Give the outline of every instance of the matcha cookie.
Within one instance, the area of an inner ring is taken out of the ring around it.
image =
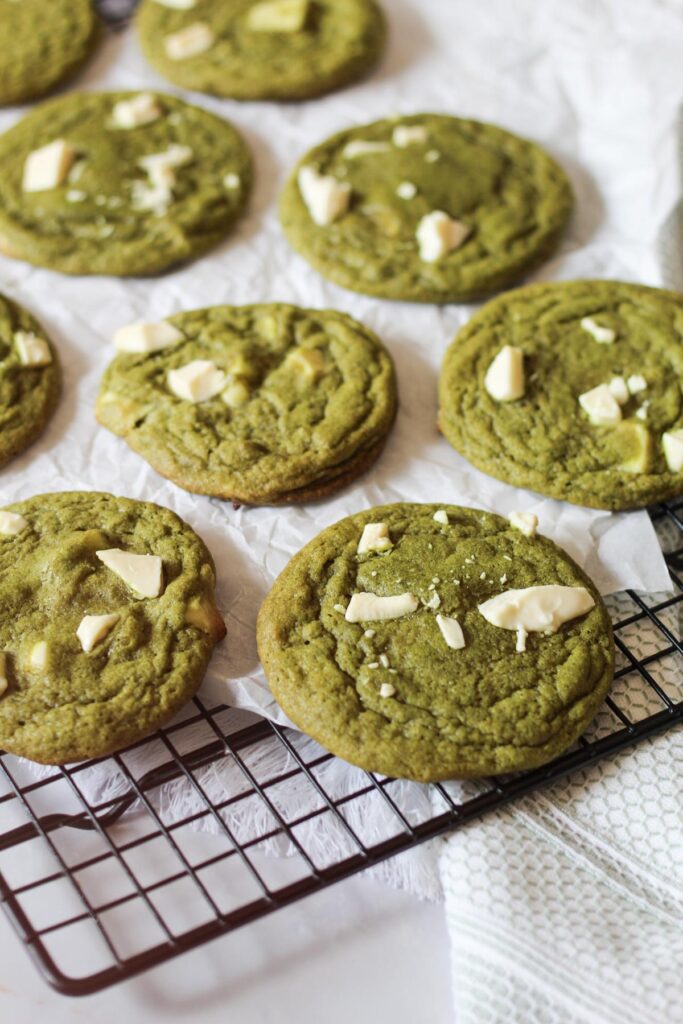
[[[492,125],[445,116],[425,114],[385,120],[339,133],[304,156],[285,187],[280,204],[281,221],[290,243],[322,274],[343,287],[387,299],[440,303],[468,301],[509,285],[553,252],[572,210],[572,192],[564,172],[540,147]]]
[[[173,97],[151,92],[75,93],[41,105],[0,138],[0,247],[9,255],[55,270],[77,274],[138,275],[156,273],[201,254],[223,238],[245,205],[251,185],[251,161],[244,143],[232,126],[216,116]]]
[[[104,375],[97,406],[97,418],[104,426],[121,436],[159,472],[189,491],[256,505],[274,505],[315,500],[341,488],[365,471],[379,456],[395,416],[397,402],[394,366],[388,352],[372,332],[344,314],[276,304],[239,307],[223,306],[178,314],[161,323],[123,327],[114,338],[119,353]]]
[[[99,34],[99,24],[91,0],[0,0],[0,105],[14,104],[43,95],[72,76],[86,61],[95,47]]]
[[[372,509],[345,519],[322,532],[293,559],[275,583],[260,612],[257,629],[259,651],[273,695],[293,722],[333,753],[366,770],[423,781],[508,772],[538,766],[557,756],[578,738],[601,705],[612,679],[614,656],[610,619],[594,586],[569,557],[551,541],[534,535],[534,524],[524,532],[499,516],[453,506],[397,504]]]
[[[39,495],[0,512],[0,749],[43,763],[60,764],[106,755],[138,740],[170,720],[198,689],[214,646],[226,632],[214,602],[215,572],[210,554],[195,532],[167,508],[96,492]]]
[[[186,0],[181,4],[172,0],[143,0],[136,18],[140,41],[145,56],[159,73],[177,85],[202,92],[248,100],[268,99],[293,100],[314,97],[338,88],[362,76],[376,64],[382,52],[386,36],[384,17],[374,0]]]
[[[38,322],[25,310],[0,294],[0,467],[22,452],[38,438],[50,419],[59,399],[61,388],[60,368],[55,348]]]
[[[579,281],[534,285],[506,294],[484,306],[463,328],[446,355],[440,379],[440,428],[452,445],[480,470],[511,484],[574,503],[602,509],[634,509],[683,494],[683,297],[676,293],[612,281]]]

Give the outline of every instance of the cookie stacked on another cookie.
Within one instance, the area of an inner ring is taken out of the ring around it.
[[[220,306],[176,315],[161,323],[125,327],[114,337],[119,354],[104,375],[97,406],[97,419],[142,455],[159,472],[189,491],[256,505],[276,505],[314,500],[340,489],[364,472],[379,457],[396,415],[397,399],[394,365],[386,349],[372,332],[344,314],[274,304],[240,307]]]

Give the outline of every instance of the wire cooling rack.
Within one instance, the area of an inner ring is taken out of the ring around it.
[[[346,766],[299,734],[222,706],[211,707],[197,697],[179,721],[114,757],[46,771],[43,778],[15,757],[0,753],[0,897],[14,929],[48,982],[67,995],[89,994],[121,981],[467,822],[522,795],[683,721],[683,672],[680,616],[683,611],[683,500],[651,510],[670,571],[674,595],[648,596],[630,592],[611,598],[618,666],[610,697],[590,729],[572,750],[540,770],[473,783],[425,786],[393,780]],[[104,771],[112,784],[104,801],[95,803],[90,796],[92,773]],[[178,817],[172,797],[179,787],[192,798],[193,812]],[[287,870],[272,874],[276,862]],[[372,824],[372,843],[364,832]]]

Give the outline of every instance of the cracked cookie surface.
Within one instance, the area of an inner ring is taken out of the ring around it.
[[[150,94],[159,113],[152,121],[124,130],[113,123],[115,105],[137,100],[139,92],[111,92],[107,93],[80,93],[57,98],[39,106],[0,138],[0,248],[9,255],[55,270],[76,274],[142,275],[156,273],[195,257],[219,242],[226,235],[246,204],[251,185],[251,159],[243,140],[228,122],[179,99],[159,93]],[[24,190],[25,161],[34,152],[62,138],[75,152],[73,164],[61,184],[38,191]],[[141,161],[170,151],[182,162],[170,168],[173,184],[157,189]]]
[[[374,0],[311,0],[305,7],[302,26],[293,31],[255,31],[250,25],[251,12],[262,5],[256,0],[207,0],[186,10],[172,10],[154,0],[144,0],[135,18],[142,50],[153,67],[167,79],[182,87],[216,95],[248,100],[269,99],[291,100],[311,98],[341,87],[365,74],[377,63],[383,51],[386,33],[384,16]],[[207,27],[209,44],[197,54],[183,59],[171,59],[166,48],[166,40],[198,23]]]
[[[157,352],[118,355],[104,374],[97,406],[97,419],[149,462],[158,472],[190,491],[257,505],[310,501],[338,489],[362,473],[379,456],[395,417],[397,403],[395,370],[387,350],[372,332],[346,315],[332,311],[307,310],[283,304],[238,307],[222,306],[178,314],[166,321],[181,332],[181,340]],[[193,402],[177,396],[169,386],[169,374],[199,360],[210,362],[226,376],[222,390],[206,401]],[[238,388],[238,401],[233,401],[231,388]]]
[[[164,724],[193,696],[200,684],[214,645],[226,632],[214,602],[215,574],[212,557],[196,533],[172,512],[159,506],[95,492],[45,494],[8,507],[26,524],[15,535],[0,535],[0,643],[5,687],[0,695],[0,749],[44,763],[59,764],[107,754],[128,745]],[[128,585],[96,556],[96,551],[117,548],[136,554],[158,556],[162,559],[163,587],[158,598],[137,598]],[[86,653],[76,633],[84,616],[110,615],[119,617],[110,632]]]
[[[613,675],[613,641],[609,617],[595,587],[564,551],[543,537],[528,538],[499,516],[454,506],[396,504],[368,510],[330,526],[295,556],[273,586],[260,611],[257,630],[259,651],[273,694],[292,721],[331,752],[367,770],[424,781],[514,771],[543,764],[561,753],[580,735],[604,699]],[[528,634],[526,651],[517,652],[515,633],[489,624],[478,610],[479,604],[508,589],[550,585],[586,588],[596,603],[588,613],[565,624],[554,635]],[[389,621],[346,621],[350,598],[358,592],[387,597],[409,592],[417,601],[417,609]],[[359,541],[368,523],[385,523],[391,545],[387,550],[358,554]],[[458,620],[465,640],[461,650],[448,647],[437,621],[437,614]]]
[[[662,445],[663,434],[683,428],[683,299],[676,293],[626,283],[590,280],[534,285],[508,293],[487,304],[464,326],[447,352],[440,376],[440,428],[450,443],[476,467],[508,483],[585,506],[615,510],[642,507],[683,493],[683,471],[673,472],[668,465]],[[511,345],[523,352],[525,385],[524,396],[515,401],[497,401],[486,391],[486,372],[502,346]],[[634,377],[638,388],[624,397],[615,425],[594,424],[579,404],[579,396],[615,379],[627,382]],[[594,333],[612,340],[599,342]]]
[[[539,146],[492,125],[440,115],[424,114],[384,120],[343,131],[306,153],[281,194],[280,217],[289,242],[322,274],[343,287],[382,298],[435,303],[461,302],[482,296],[511,284],[553,251],[569,218],[574,199],[564,171]],[[348,209],[325,226],[314,222],[300,188],[299,171],[306,167],[351,189]],[[433,262],[422,260],[418,237],[421,221],[438,210],[461,224],[467,236],[452,250]]]

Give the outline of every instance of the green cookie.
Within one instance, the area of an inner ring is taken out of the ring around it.
[[[175,315],[162,324],[125,328],[114,337],[120,353],[105,372],[97,405],[97,419],[122,438],[160,473],[189,491],[256,505],[271,505],[314,500],[339,489],[359,475],[378,458],[395,418],[397,401],[394,365],[387,351],[373,333],[344,314],[276,304],[239,307],[222,306]]]
[[[160,74],[177,85],[202,92],[244,100],[265,99],[306,99],[334,90],[364,75],[376,64],[383,51],[386,33],[384,17],[374,0],[220,0],[203,0],[183,5],[166,4],[163,0],[143,0],[136,18],[140,41],[145,56]]]
[[[322,274],[343,287],[387,299],[437,303],[469,301],[510,285],[554,251],[574,204],[571,188],[563,170],[538,146],[491,125],[439,115],[421,115],[389,119],[339,133],[304,155],[281,195],[281,222],[291,244]]]
[[[32,444],[44,430],[56,407],[61,392],[61,376],[57,354],[52,343],[36,320],[25,310],[5,297],[0,296],[0,467]]]
[[[373,509],[352,516],[323,531],[293,559],[275,583],[260,611],[257,628],[259,653],[273,694],[291,720],[331,752],[366,770],[423,781],[508,772],[539,766],[560,754],[578,738],[603,702],[613,675],[614,657],[610,619],[594,585],[565,553],[548,539],[527,537],[498,516],[451,506],[396,504]],[[562,586],[562,601],[580,597],[585,606],[562,624],[544,618],[527,631],[493,625],[478,607],[506,590]],[[377,549],[358,554],[370,524],[378,525]]]
[[[0,105],[14,104],[45,94],[55,86],[67,80],[83,65],[93,51],[99,36],[99,23],[90,0],[0,0]]]
[[[447,353],[440,378],[440,427],[449,442],[479,469],[499,479],[556,498],[595,508],[624,509],[641,507],[683,494],[683,298],[677,293],[611,281],[576,281],[567,283],[533,285],[504,295],[486,305],[465,325]],[[521,398],[500,398],[497,388],[487,389],[486,380],[490,365],[506,345],[522,367]]]
[[[233,127],[221,119],[171,96],[147,93],[76,93],[41,105],[0,138],[0,247],[8,254],[48,268],[75,274],[139,275],[156,273],[199,255],[220,241],[228,232],[245,205],[251,186],[251,161],[246,146]]]
[[[214,646],[226,632],[214,602],[215,570],[210,554],[195,532],[167,508],[100,493],[47,494],[10,506],[10,531],[0,535],[0,749],[43,763],[60,764],[109,754],[149,734],[174,716],[198,689]],[[134,556],[128,563],[129,583],[112,566],[116,549]],[[0,513],[0,528],[8,530],[6,509]],[[112,616],[108,621],[83,621],[87,616]]]

